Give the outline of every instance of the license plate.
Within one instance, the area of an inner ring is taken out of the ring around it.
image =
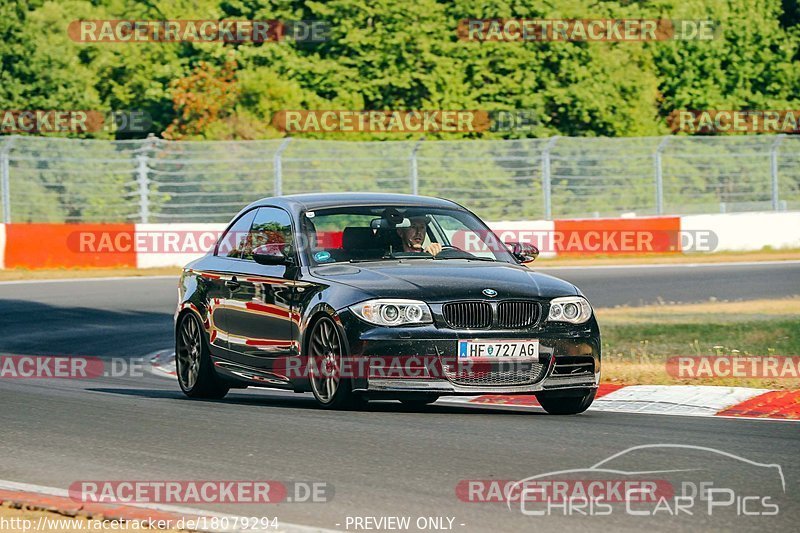
[[[494,340],[492,341],[459,341],[458,350],[458,358],[463,359],[486,358],[538,358],[539,352],[539,340],[526,341],[508,340]]]

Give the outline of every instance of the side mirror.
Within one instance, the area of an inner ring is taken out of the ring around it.
[[[289,265],[292,261],[285,254],[285,244],[264,244],[253,249],[253,258],[256,263],[263,265]]]
[[[509,250],[516,259],[521,263],[525,264],[535,261],[539,254],[539,249],[534,245],[527,243],[513,242],[504,243],[509,247]]]

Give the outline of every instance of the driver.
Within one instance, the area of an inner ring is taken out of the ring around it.
[[[401,240],[404,252],[427,253],[434,256],[442,251],[442,245],[435,242],[430,243],[427,247],[423,249],[423,244],[427,234],[427,229],[428,219],[426,215],[410,217],[411,224],[409,227],[396,229],[397,233]]]

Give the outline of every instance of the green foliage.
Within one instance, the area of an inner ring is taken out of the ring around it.
[[[665,118],[675,109],[729,108],[793,108],[800,93],[800,27],[797,3],[778,0],[652,0],[647,2],[570,0],[564,2],[528,1],[344,0],[291,2],[283,0],[195,0],[136,2],[132,0],[68,1],[19,0],[0,6],[0,109],[144,109],[154,118],[152,133],[160,134],[183,113],[175,104],[177,95],[204,62],[222,70],[228,58],[238,62],[235,110],[201,126],[192,138],[217,139],[275,138],[282,135],[270,123],[273,113],[282,109],[523,109],[535,111],[541,122],[531,130],[430,135],[441,138],[551,136],[646,136],[667,133]],[[90,44],[70,41],[65,28],[70,20],[87,19],[233,19],[326,20],[330,25],[330,40],[316,43],[166,43]],[[461,19],[490,17],[715,19],[720,27],[714,40],[639,42],[467,42],[458,40],[456,29]],[[413,134],[351,133],[325,136],[350,140],[414,138]],[[96,137],[108,137],[110,133],[92,133]]]

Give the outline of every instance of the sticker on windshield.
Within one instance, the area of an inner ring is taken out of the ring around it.
[[[315,253],[314,256],[315,261],[320,262],[325,262],[330,260],[331,256],[330,252],[326,251],[322,251]]]

